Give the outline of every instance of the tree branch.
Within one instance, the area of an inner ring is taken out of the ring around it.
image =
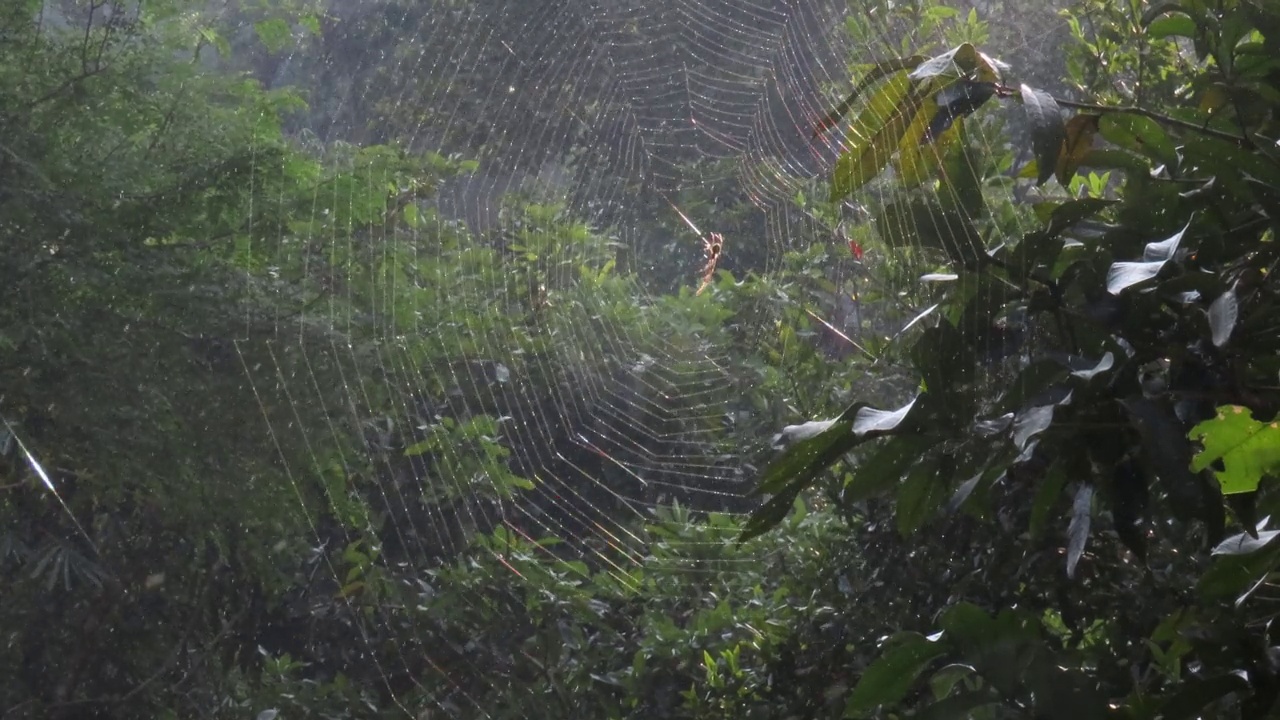
[[[1246,136],[1237,135],[1159,113],[1149,109],[1137,106],[1112,106],[1074,101],[1053,97],[1058,106],[1104,114],[1128,114],[1146,117],[1162,125],[1184,129],[1231,142],[1245,148],[1254,148],[1254,142]],[[1016,89],[997,84],[997,93],[1003,97],[1019,97],[1020,93]]]

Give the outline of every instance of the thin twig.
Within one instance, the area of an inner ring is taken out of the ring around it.
[[[1149,109],[1137,106],[1113,106],[1074,101],[1053,97],[1058,106],[1104,114],[1130,114],[1146,117],[1160,124],[1184,129],[1231,142],[1246,148],[1254,148],[1254,143],[1250,138],[1207,127],[1203,125],[1162,114]],[[998,94],[1003,97],[1019,97],[1021,92],[1007,86],[998,85],[996,89]]]

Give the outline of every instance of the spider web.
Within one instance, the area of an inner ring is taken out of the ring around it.
[[[870,62],[892,54],[889,48],[853,48],[843,29],[850,6],[835,0],[531,0],[524,2],[435,2],[425,11],[408,6],[375,15],[356,6],[332,10],[349,47],[329,49],[325,65],[281,69],[276,80],[321,86],[340,77],[375,78],[338,86],[313,126],[297,129],[322,140],[369,139],[368,127],[407,139],[412,148],[477,159],[476,171],[446,181],[423,205],[427,227],[416,232],[368,231],[372,253],[429,260],[443,246],[419,241],[432,234],[521,251],[532,222],[509,197],[560,206],[556,217],[578,219],[608,239],[629,272],[621,282],[630,306],[661,317],[663,294],[696,288],[705,258],[698,237],[678,216],[684,211],[702,232],[719,231],[714,218],[736,207],[739,233],[725,235],[723,270],[769,276],[782,268],[784,252],[819,244],[850,251],[795,199],[822,186],[845,143],[840,130],[814,140],[814,124],[849,90],[850,61]],[[616,293],[580,291],[580,266],[542,258],[534,263],[538,287],[512,289],[512,277],[492,268],[465,278],[423,277],[421,283],[451,289],[414,308],[393,307],[393,281],[366,315],[386,318],[386,330],[363,347],[290,338],[291,318],[268,348],[237,346],[273,439],[306,448],[314,463],[287,467],[298,501],[281,512],[302,513],[314,531],[316,548],[350,547],[366,530],[360,513],[323,517],[301,499],[315,480],[370,462],[362,492],[386,519],[379,552],[386,563],[448,562],[479,535],[502,529],[511,537],[564,539],[572,554],[618,570],[641,561],[646,541],[635,526],[674,500],[701,510],[740,514],[750,511],[759,453],[724,446],[725,426],[751,413],[738,401],[739,361],[713,332],[699,342],[658,322],[623,322]],[[554,340],[531,354],[514,348],[512,337],[488,324],[445,328],[453,307],[482,307],[521,292],[549,305],[539,332]],[[455,428],[478,417],[495,419],[476,432],[509,452],[501,464],[534,487],[507,495],[491,491],[490,465],[475,466],[476,446],[437,446],[406,458],[405,449],[445,425]],[[336,302],[306,308],[299,320],[342,329],[353,324],[353,310]],[[432,701],[457,717],[485,717],[485,698],[460,695]],[[383,75],[350,64],[351,46],[393,41],[374,53]],[[354,426],[363,434],[366,454],[328,451]],[[422,653],[433,668],[430,630],[402,642],[403,653]],[[398,631],[377,616],[360,632],[363,644]],[[339,588],[350,584],[347,569],[328,559],[315,561]],[[405,324],[430,350],[431,362],[404,350]],[[317,214],[356,200],[336,191],[316,198]],[[337,388],[321,386],[322,365],[343,378]],[[771,327],[746,326],[743,334],[764,339]],[[384,667],[388,679],[404,668]]]

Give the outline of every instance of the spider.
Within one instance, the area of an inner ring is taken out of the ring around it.
[[[724,240],[722,235],[714,232],[704,233],[668,198],[668,203],[688,226],[699,238],[702,242],[706,259],[706,263],[701,272],[701,282],[695,295],[700,295],[712,282],[717,265],[723,250]]]

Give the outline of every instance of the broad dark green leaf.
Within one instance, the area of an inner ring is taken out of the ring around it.
[[[1193,720],[1204,716],[1205,707],[1232,693],[1246,693],[1251,689],[1246,679],[1236,674],[1226,674],[1203,679],[1192,677],[1187,679],[1184,684],[1165,701],[1160,710],[1161,720]]]
[[[955,120],[970,115],[995,95],[995,84],[962,79],[948,85],[938,92],[934,97],[937,108],[924,133],[924,142],[930,142],[951,127]]]
[[[1183,15],[1171,15],[1158,18],[1149,25],[1146,31],[1147,37],[1154,39],[1162,39],[1170,37],[1180,37],[1195,38],[1197,29],[1196,24],[1190,17]]]
[[[886,650],[867,668],[850,694],[846,707],[846,714],[860,716],[872,712],[880,707],[891,706],[903,699],[919,675],[930,662],[945,652],[947,648],[943,643],[931,641],[918,633],[903,632],[897,634],[886,643]]]
[[[1052,236],[1056,236],[1079,223],[1096,215],[1100,212],[1116,204],[1115,201],[1099,198],[1083,198],[1066,202],[1054,208],[1050,216],[1045,232]]]
[[[985,491],[1005,477],[1004,464],[997,462],[960,485],[948,501],[945,510],[948,514],[954,513],[964,506],[971,496],[978,490]]]
[[[1151,118],[1140,115],[1124,113],[1108,113],[1099,119],[1099,133],[1108,141],[1126,150],[1150,157],[1168,165],[1176,165],[1178,158],[1176,145],[1162,126]]]
[[[1037,185],[1041,185],[1054,175],[1066,135],[1066,131],[1057,101],[1047,92],[1022,84],[1019,88],[1025,110],[1030,121],[1032,145],[1038,168]]]
[[[1061,464],[1055,463],[1045,475],[1036,489],[1036,493],[1033,502],[1027,531],[1034,540],[1043,536],[1054,506],[1067,483],[1068,476]]]
[[[962,213],[945,210],[935,203],[911,198],[896,198],[884,206],[875,218],[875,226],[878,234],[890,247],[901,248],[927,247],[943,250],[951,260],[964,267],[975,267],[985,252],[980,236],[972,221]]]
[[[1129,262],[1116,262],[1109,268],[1106,280],[1106,286],[1109,293],[1117,295],[1129,287],[1154,279],[1169,261],[1174,258],[1181,242],[1190,226],[1190,221],[1184,228],[1174,235],[1162,241],[1147,244],[1141,261]]]
[[[1194,488],[1198,482],[1191,469],[1192,449],[1181,422],[1177,417],[1173,408],[1166,400],[1141,397],[1121,399],[1120,404],[1128,414],[1131,424],[1138,432],[1141,439],[1144,459],[1174,495]]]
[[[836,420],[791,427],[792,433],[804,438],[787,449],[780,458],[767,468],[753,495],[772,494],[772,498],[751,514],[741,533],[739,542],[744,542],[772,529],[790,512],[796,497],[824,471],[859,444],[900,430],[916,403],[914,398],[910,403],[894,411],[879,410],[858,402],[849,407]]]
[[[1013,424],[1013,441],[1018,450],[1024,450],[1031,440],[1051,426],[1057,405],[1043,405],[1029,408],[1018,413]]]
[[[929,683],[935,699],[940,700],[952,694],[952,690],[963,680],[975,674],[975,669],[970,665],[959,663],[952,663],[941,668],[932,674]]]
[[[1111,494],[1111,503],[1113,527],[1122,542],[1141,560],[1146,560],[1146,540],[1142,521],[1149,505],[1149,491],[1146,474],[1140,463],[1130,457],[1117,464],[1112,475]]]
[[[981,690],[965,691],[941,700],[934,701],[912,716],[915,720],[953,720],[957,718],[967,718],[972,717],[972,712],[981,708],[999,704],[1000,700],[990,688]]]
[[[935,443],[931,438],[918,435],[900,435],[889,438],[853,468],[843,491],[842,498],[847,503],[859,502],[878,495],[895,486],[914,463],[918,461]]]
[[[1197,590],[1204,599],[1212,602],[1234,600],[1245,597],[1260,579],[1280,567],[1280,542],[1276,542],[1277,531],[1259,532],[1259,539],[1254,539],[1245,532],[1223,541],[1214,549],[1214,562],[1197,581]]]
[[[858,443],[858,438],[852,433],[853,419],[864,404],[859,403],[847,409],[837,420],[820,421],[787,427],[782,434],[791,430],[798,440],[785,450],[782,456],[769,465],[753,493],[757,495],[778,493],[798,478],[807,477],[810,473],[814,476]]]
[[[948,470],[951,466],[951,462],[941,462],[935,454],[926,458],[917,460],[898,492],[895,504],[895,516],[899,532],[904,538],[915,532],[947,496],[950,477]]]

